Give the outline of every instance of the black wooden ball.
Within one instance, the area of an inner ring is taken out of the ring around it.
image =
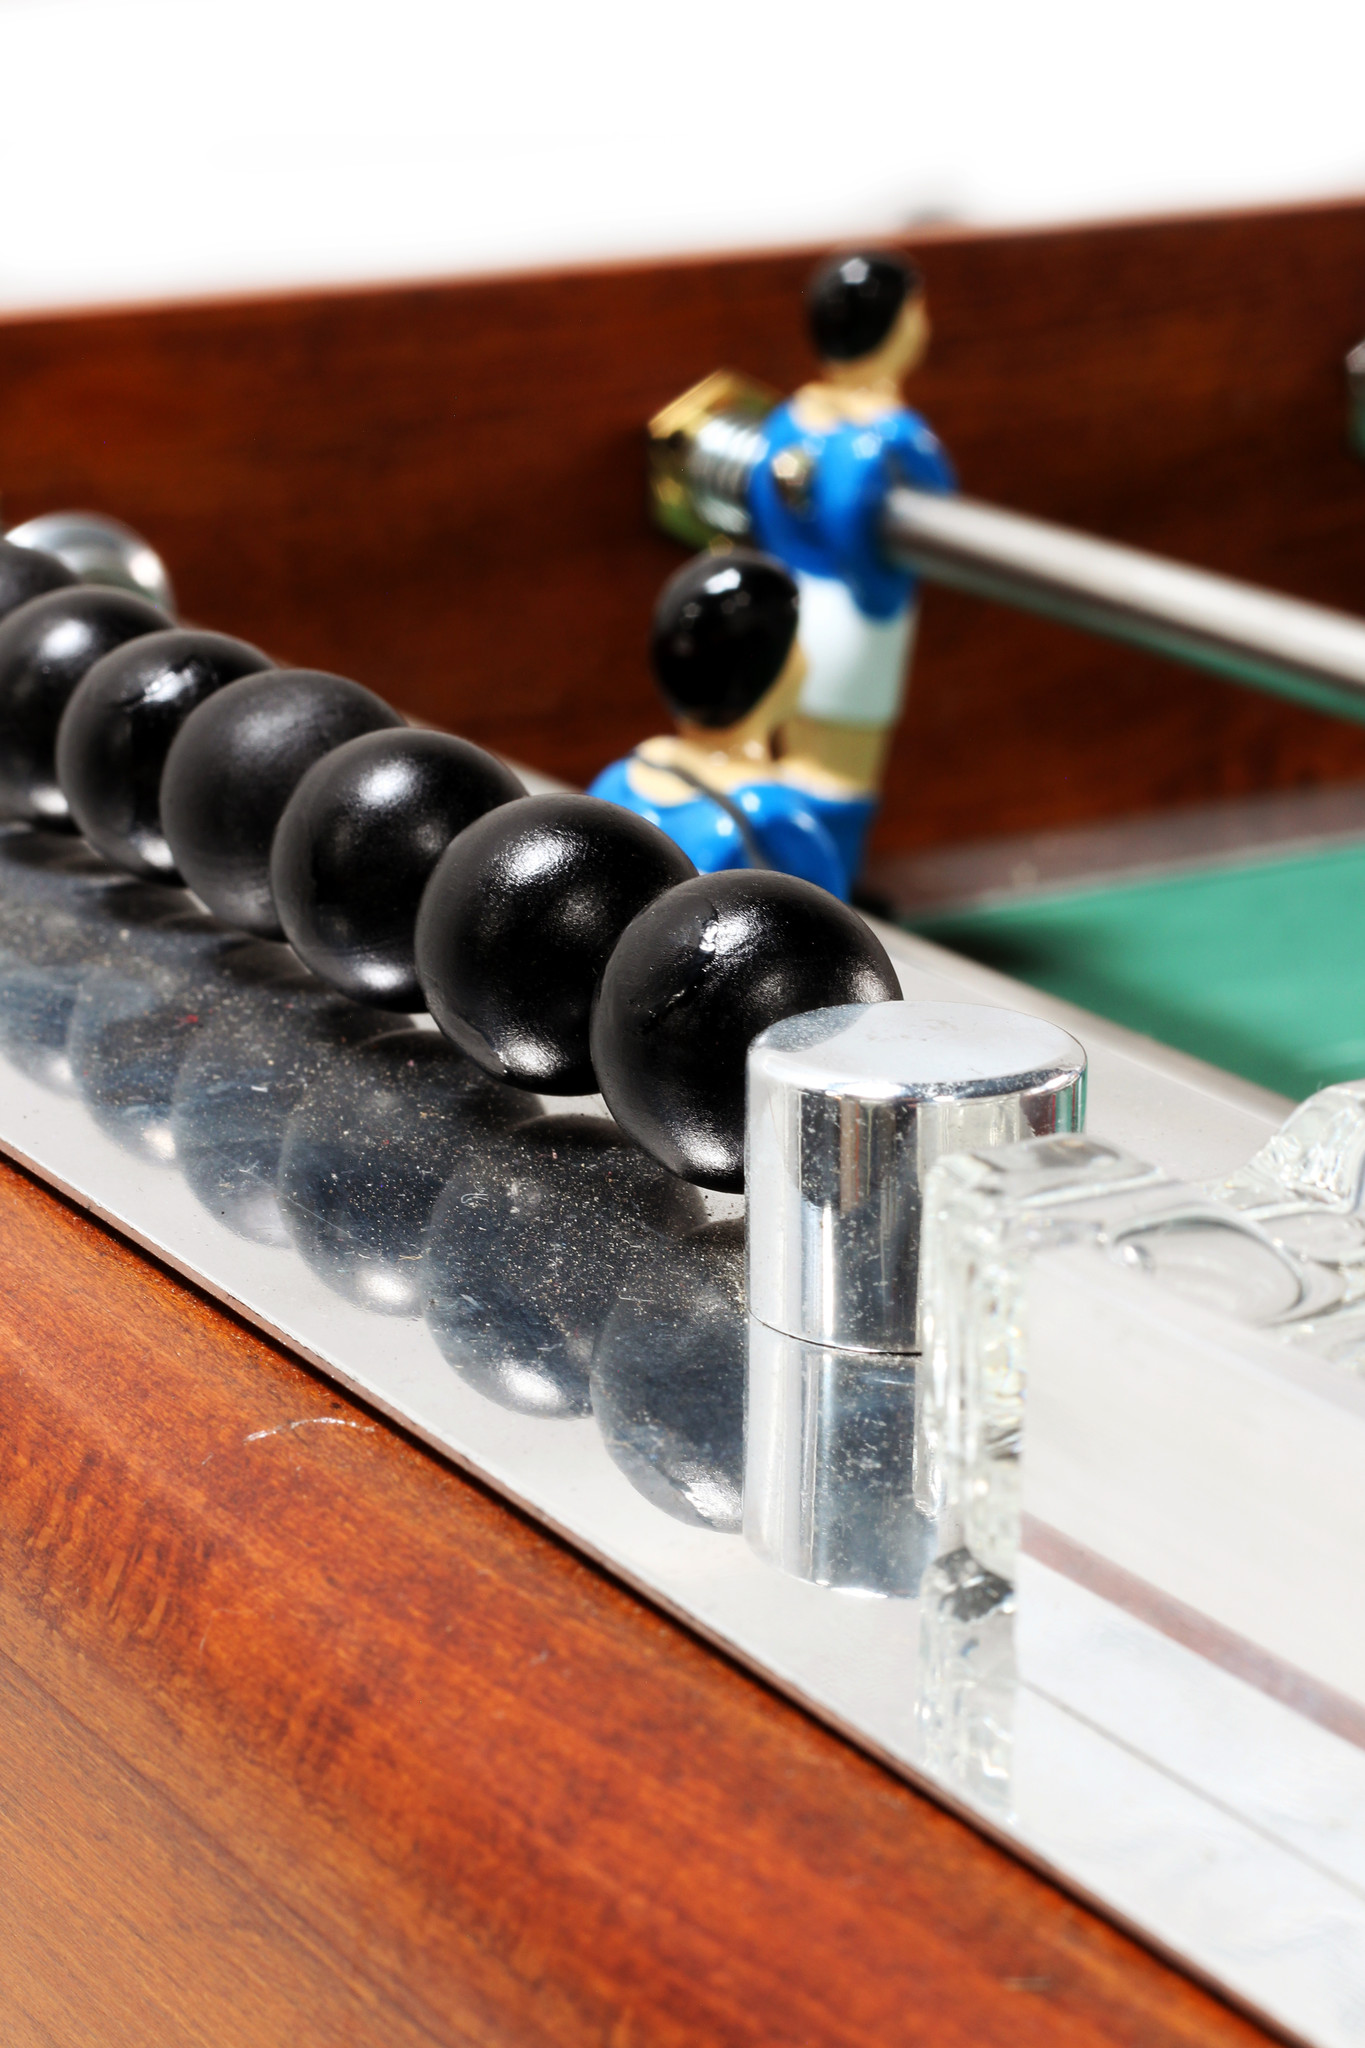
[[[59,558],[43,551],[20,546],[7,540],[0,540],[0,620],[32,598],[77,583],[77,577]]]
[[[55,746],[59,721],[76,686],[96,661],[124,642],[171,627],[170,617],[141,597],[116,589],[76,584],[30,598],[0,622],[0,817],[74,830],[67,801],[56,775]]]
[[[776,872],[735,870],[688,881],[645,909],[625,932],[604,973],[592,1021],[592,1055],[602,1094],[621,1128],[673,1172],[704,1187],[738,1192],[744,1185],[745,1070],[748,1047],[758,1032],[787,1017],[827,1006],[897,1000],[901,993],[894,968],[882,945],[858,914],[815,885]]]
[[[308,769],[332,749],[364,733],[403,725],[403,720],[376,696],[352,681],[317,671],[281,669],[243,678],[210,695],[185,721],[169,748],[160,788],[161,826],[180,874],[213,914],[235,927],[267,938],[284,937],[270,882],[270,853],[275,830],[289,798]]]
[[[213,632],[177,628],[144,635],[105,655],[86,672],[63,711],[56,742],[56,775],[79,831],[110,863],[144,879],[177,882],[180,878],[160,823],[159,798],[161,776],[170,745],[187,716],[216,691],[239,678],[271,667],[270,658],[248,643]]]
[[[618,938],[635,916],[659,894],[696,873],[688,857],[654,825],[611,803],[581,795],[545,795],[505,804],[468,827],[448,848],[432,875],[419,911],[416,942],[417,973],[429,1008],[441,1029],[486,1071],[517,1086],[553,1094],[586,1094],[596,1089],[589,1045],[589,1022],[594,991]]]
[[[415,966],[415,926],[422,894],[436,864],[452,840],[479,816],[526,793],[520,780],[494,756],[462,739],[436,732],[404,729],[372,732],[347,742],[310,767],[286,805],[271,850],[271,886],[282,927],[296,953],[315,974],[357,1001],[410,1013],[425,1006]]]

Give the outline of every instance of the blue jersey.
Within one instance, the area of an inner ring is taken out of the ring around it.
[[[912,573],[887,563],[881,551],[877,523],[887,491],[898,482],[945,493],[957,487],[952,465],[936,436],[921,417],[905,408],[891,410],[866,425],[843,422],[831,429],[812,429],[798,422],[792,399],[778,406],[763,425],[767,454],[752,472],[748,503],[758,544],[797,571],[843,582],[865,616],[887,620],[906,610],[917,585]],[[813,466],[807,502],[795,507],[783,500],[771,471],[771,457],[793,446],[810,455]]]
[[[814,797],[786,783],[755,781],[726,792],[728,803],[743,816],[743,826],[727,806],[703,791],[673,805],[656,804],[632,786],[630,758],[609,765],[593,782],[588,794],[623,806],[655,824],[688,854],[701,874],[765,864],[811,882],[847,901],[861,861],[863,839],[875,807],[871,796],[841,801]]]

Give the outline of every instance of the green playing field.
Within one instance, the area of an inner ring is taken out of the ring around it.
[[[1286,858],[1252,861],[1173,876],[1069,890],[914,922],[914,929],[948,947],[1298,1099],[1328,1082],[1365,1075],[1365,849],[1364,845]]]

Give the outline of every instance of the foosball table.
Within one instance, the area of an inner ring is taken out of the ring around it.
[[[682,1178],[622,1139],[567,1066],[526,1120],[424,1021],[336,996],[245,911],[223,924],[165,881],[121,879],[72,835],[0,831],[0,1138],[6,1230],[0,1294],[4,1905],[0,1987],[8,2040],[41,2041],[1189,2041],[1365,2039],[1357,1671],[1327,1638],[1358,1634],[1350,1474],[1358,1415],[1351,1289],[1296,1309],[1313,1353],[1231,1341],[1219,1317],[1284,1281],[1355,1269],[1318,1226],[1353,1229],[1354,1082],[1365,1062],[1352,925],[1365,842],[1365,734],[1345,718],[995,604],[962,576],[926,596],[913,684],[858,895],[899,995],[936,1029],[1008,1010],[1023,1036],[978,1056],[1048,1095],[1050,1121],[933,1135],[934,1083],[911,1106],[922,1156],[1051,1131],[1036,1186],[999,1193],[988,1163],[926,1184],[925,1244],[981,1245],[1029,1296],[1035,1376],[1019,1523],[1017,1391],[992,1365],[996,1309],[963,1283],[997,1428],[985,1449],[956,1441],[952,1393],[919,1367],[962,1306],[945,1281],[895,1342],[799,1326],[744,1294],[745,1203],[724,1167]],[[551,804],[636,746],[652,715],[644,646],[653,593],[683,556],[646,507],[645,423],[720,363],[795,385],[805,253],[21,320],[0,326],[0,508],[11,530],[62,505],[116,512],[171,568],[180,613],[298,670],[352,676],[419,728],[463,734]],[[1365,470],[1348,442],[1343,360],[1365,321],[1365,207],[998,236],[934,232],[915,248],[932,284],[936,343],[918,388],[973,497],[1350,614],[1365,591]],[[776,1026],[762,1084],[811,1108],[835,1045]],[[1190,1218],[1223,1233],[1237,1204],[1255,1225],[1230,1264],[1187,1270]],[[1113,1278],[1045,1231],[1060,1202],[1119,1255]],[[1322,1481],[1311,1506],[1283,1476],[1300,1427]],[[653,1114],[613,1068],[603,1091],[625,1131]],[[232,768],[224,739],[202,745],[196,772],[209,795]],[[1218,1482],[1191,1481],[1167,1446],[1193,1445]],[[1111,1404],[1089,1405],[1097,1353],[1115,1366]],[[881,1051],[842,1050],[876,1095]],[[768,1228],[750,1167],[749,1246]]]

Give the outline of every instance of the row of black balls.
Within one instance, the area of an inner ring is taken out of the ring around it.
[[[743,1187],[744,1067],[751,1038],[778,1019],[828,1005],[897,999],[900,989],[885,950],[858,915],[815,886],[765,870],[698,876],[687,856],[655,826],[616,805],[575,794],[528,796],[518,778],[490,753],[453,736],[412,727],[370,691],[330,673],[275,667],[261,650],[218,633],[176,627],[164,612],[130,592],[79,584],[56,558],[0,542],[0,819],[80,832],[107,861],[135,876],[190,888],[223,923],[264,938],[286,938],[314,974],[357,1001],[404,1012],[428,1009],[444,1034],[485,1071],[510,1085],[555,1096],[600,1092],[625,1132],[676,1175],[709,1188]]]

